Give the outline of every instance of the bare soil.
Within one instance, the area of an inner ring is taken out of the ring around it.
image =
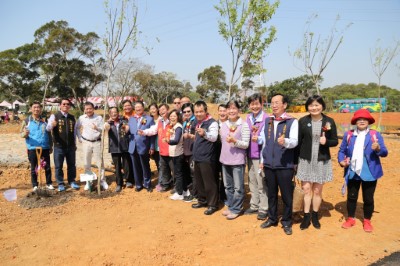
[[[302,214],[296,214],[292,237],[285,235],[280,227],[261,229],[256,216],[242,216],[232,221],[226,220],[219,211],[209,217],[203,214],[204,209],[192,209],[189,203],[173,201],[169,199],[170,194],[126,189],[119,194],[113,192],[115,188],[115,176],[110,172],[105,173],[111,189],[100,193],[83,191],[83,184],[80,191],[55,192],[51,197],[37,197],[31,193],[30,174],[26,163],[8,161],[0,165],[0,260],[2,265],[219,265],[369,265],[388,255],[400,250],[399,210],[400,200],[399,179],[400,141],[396,136],[392,137],[387,136],[385,140],[390,155],[382,160],[384,176],[378,183],[375,198],[375,211],[372,221],[374,228],[373,233],[365,233],[362,228],[362,199],[359,198],[356,227],[346,230],[341,228],[346,210],[346,199],[341,195],[340,190],[343,183],[343,171],[336,162],[337,147],[332,149],[334,181],[324,186],[324,201],[321,209],[320,220],[322,227],[319,231],[311,226],[308,230],[300,231],[299,224]],[[0,136],[14,134],[15,138],[0,142],[1,154],[15,153],[16,144],[10,145],[11,141],[24,141],[18,137],[18,125],[0,125]],[[400,113],[384,113],[382,124],[400,128]],[[2,195],[8,188],[17,188],[18,201],[7,202]],[[331,114],[337,123],[350,122],[351,114]],[[245,207],[247,209],[250,195],[246,186],[247,192]],[[157,182],[154,173],[153,185]],[[83,171],[79,167],[78,175]]]

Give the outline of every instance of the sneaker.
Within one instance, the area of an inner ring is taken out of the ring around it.
[[[356,222],[354,218],[352,217],[348,217],[344,223],[342,224],[342,228],[347,229],[348,229],[354,226]]]
[[[364,231],[369,233],[373,231],[373,227],[370,220],[368,219],[364,219],[363,222],[363,227]]]
[[[235,213],[231,213],[227,215],[226,216],[227,221],[228,220],[233,220],[235,219],[240,215]]]
[[[189,196],[184,196],[183,201],[188,202],[192,202],[194,198],[193,195],[187,195]]]
[[[38,186],[34,186],[33,188],[33,192],[36,192],[38,190]]]
[[[106,181],[104,180],[102,180],[101,183],[101,187],[105,190],[107,190],[109,187]]]
[[[71,188],[75,189],[76,190],[77,190],[81,187],[75,182],[71,182],[70,184]]]
[[[185,196],[189,196],[190,195],[190,191],[188,189],[187,191],[183,191],[182,195],[185,197]]]
[[[88,181],[87,181],[84,187],[85,192],[86,191],[90,190],[91,186],[90,182]]]
[[[162,187],[160,186],[162,185],[158,184],[156,186],[156,190],[157,192],[161,192]]]
[[[52,184],[48,184],[50,185],[46,185],[47,189],[52,190],[54,190],[55,189]]]
[[[222,215],[225,216],[227,216],[231,214],[230,210],[229,209],[225,209],[227,210],[222,211]]]
[[[182,195],[177,194],[179,193],[174,193],[171,197],[170,195],[170,199],[175,200],[183,200],[184,198],[184,196]]]
[[[59,184],[58,187],[58,191],[61,192],[66,190],[65,186],[63,185],[65,184]]]
[[[129,182],[126,183],[126,188],[133,188],[133,184]]]

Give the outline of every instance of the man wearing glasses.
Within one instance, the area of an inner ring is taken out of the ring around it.
[[[60,111],[50,116],[46,130],[50,132],[52,131],[54,147],[54,159],[56,178],[58,185],[58,191],[64,191],[66,190],[64,182],[63,163],[65,158],[67,163],[67,172],[68,182],[73,189],[80,189],[79,185],[75,182],[76,174],[76,167],[75,163],[76,153],[76,146],[75,139],[76,135],[75,128],[76,121],[74,116],[68,113],[70,109],[71,104],[68,98],[64,98],[61,100]]]
[[[181,99],[178,97],[174,99],[173,103],[174,105],[174,109],[179,110],[177,111],[181,111]]]

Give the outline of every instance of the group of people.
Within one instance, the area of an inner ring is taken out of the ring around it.
[[[37,173],[39,167],[45,168],[47,189],[54,189],[51,179],[50,156],[54,148],[54,161],[58,191],[65,191],[63,163],[66,158],[68,182],[73,189],[79,189],[76,179],[75,153],[77,140],[82,143],[86,174],[91,174],[92,158],[101,169],[101,139],[103,130],[108,132],[109,148],[115,169],[116,183],[116,192],[131,188],[138,192],[144,189],[151,193],[153,189],[151,178],[150,159],[154,159],[158,172],[158,181],[155,189],[159,192],[171,191],[170,199],[192,202],[192,208],[205,208],[204,215],[210,215],[217,212],[222,202],[226,207],[221,213],[230,221],[242,214],[257,214],[257,219],[263,221],[261,229],[278,226],[278,192],[280,191],[284,206],[281,222],[285,234],[292,235],[293,178],[296,174],[301,181],[304,197],[304,217],[300,225],[302,231],[311,225],[320,230],[319,211],[322,200],[323,185],[332,180],[333,176],[330,148],[338,145],[337,129],[334,120],[323,113],[326,107],[322,96],[312,96],[307,99],[305,106],[309,114],[298,120],[286,113],[289,98],[279,93],[271,98],[270,106],[273,112],[269,115],[264,112],[262,95],[257,93],[248,98],[249,113],[245,118],[241,118],[241,105],[234,100],[218,106],[218,119],[214,119],[208,112],[206,103],[200,100],[192,104],[187,97],[174,99],[172,111],[168,104],[151,104],[146,114],[144,103],[139,101],[133,103],[128,100],[122,102],[123,111],[121,115],[117,107],[110,107],[108,121],[103,122],[102,117],[95,114],[93,104],[89,102],[84,104],[85,114],[76,119],[69,112],[71,105],[69,99],[62,99],[59,112],[51,116],[47,122],[41,118],[41,104],[35,101],[31,108],[32,114],[22,123],[21,134],[26,140],[31,169],[32,185],[34,190],[38,188]],[[355,112],[351,122],[356,128],[345,133],[338,154],[339,165],[345,168],[344,175],[348,190],[347,199],[348,217],[341,227],[348,229],[355,225],[355,211],[360,185],[363,193],[364,209],[363,229],[367,232],[372,232],[371,218],[374,208],[374,196],[377,180],[383,175],[379,157],[386,157],[388,153],[381,135],[368,127],[376,121],[367,110],[362,109]],[[244,210],[245,191],[244,184],[246,163],[248,168],[248,181],[251,197],[249,208]],[[42,148],[40,166],[37,158],[37,148]],[[101,179],[102,189],[109,189],[106,180]],[[88,180],[84,188],[88,190],[92,184]]]

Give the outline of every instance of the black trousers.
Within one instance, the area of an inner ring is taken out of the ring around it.
[[[183,191],[187,191],[188,181],[188,177],[184,175],[183,168],[184,170],[184,156],[183,154],[172,158],[173,163],[174,167],[175,190],[179,195],[182,195]]]
[[[129,183],[129,179],[133,184],[133,180],[130,180],[129,176],[130,174],[129,166],[131,161],[129,153],[112,153],[111,155],[115,168],[116,177],[116,181],[117,185],[122,186],[123,184],[123,179],[127,180]],[[122,169],[124,169],[124,174],[122,174]]]
[[[278,222],[278,192],[280,189],[282,199],[284,204],[284,209],[281,221],[282,226],[292,226],[292,218],[293,196],[293,189],[292,182],[294,171],[293,169],[272,169],[264,166],[264,171],[267,185],[268,195],[268,216],[270,220],[274,223]]]
[[[133,168],[132,161],[130,157],[130,153],[128,152],[123,152],[122,155],[122,165],[124,172],[124,173],[123,177],[125,181],[130,183],[133,184],[134,184],[134,173]]]
[[[347,203],[348,217],[355,217],[357,202],[360,186],[362,187],[363,205],[364,219],[371,219],[374,209],[374,193],[377,185],[377,181],[366,181],[349,179],[347,186],[348,186]]]
[[[195,181],[194,174],[194,163],[192,159],[192,155],[184,155],[183,174],[186,179],[191,195],[192,195],[197,198],[196,179]]]
[[[173,184],[174,186],[175,181],[173,178],[174,165],[173,162],[172,157],[160,155],[159,165],[161,173],[161,179],[159,183],[161,186],[165,188],[172,187]]]
[[[201,203],[206,204],[210,207],[218,207],[219,196],[218,189],[217,174],[216,176],[217,170],[217,166],[215,162],[194,162],[194,177],[196,180],[196,187],[198,195],[198,202]]]
[[[38,176],[35,170],[35,169],[38,164],[36,153],[36,150],[28,150],[28,159],[30,163],[31,177],[32,188],[33,187],[38,186],[38,180],[37,178]],[[49,149],[43,149],[42,152],[41,158],[43,158],[46,164],[44,168],[45,172],[46,180],[46,184],[48,185],[52,184],[51,176],[51,172],[50,157]],[[45,184],[40,184],[43,185]]]

